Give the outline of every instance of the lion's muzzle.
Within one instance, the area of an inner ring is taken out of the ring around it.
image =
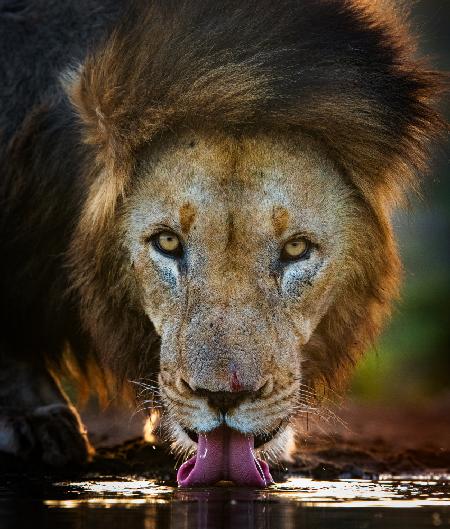
[[[180,319],[168,324],[161,341],[160,388],[175,446],[194,448],[192,441],[197,444],[197,455],[183,466],[179,478],[180,485],[211,484],[221,479],[228,479],[240,484],[263,486],[271,481],[269,470],[254,455],[254,451],[265,452],[270,447],[281,445],[283,434],[295,407],[299,377],[298,342],[295,333],[289,329],[282,333],[277,332],[278,312],[270,313],[263,299],[259,304],[251,298],[260,293],[248,277],[248,281],[239,283],[240,291],[233,297],[223,288],[208,288],[206,292],[213,292],[214,299],[210,300],[204,290],[190,286],[189,294],[190,300]],[[240,458],[243,466],[242,475],[237,462]]]

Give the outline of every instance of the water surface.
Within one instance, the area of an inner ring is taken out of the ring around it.
[[[104,529],[174,529],[195,528],[204,529],[227,528],[236,529],[241,528],[290,529],[296,527],[315,529],[323,528],[334,529],[419,529],[431,527],[450,527],[450,483],[447,479],[428,476],[414,479],[347,480],[321,481],[292,477],[285,482],[262,491],[221,486],[194,490],[182,490],[150,480],[135,478],[118,479],[108,478],[49,484],[34,482],[23,484],[6,483],[0,486],[0,528],[13,528],[82,529],[87,528]]]

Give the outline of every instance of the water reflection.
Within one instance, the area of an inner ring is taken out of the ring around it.
[[[316,481],[307,479],[292,478],[286,482],[264,491],[219,487],[200,490],[182,490],[141,479],[110,480],[106,479],[53,485],[47,489],[27,491],[23,489],[6,494],[0,485],[0,528],[28,527],[54,529],[115,528],[140,529],[211,529],[228,528],[289,529],[299,527],[311,529],[382,529],[397,528],[418,529],[450,525],[450,489],[448,481],[428,478],[420,481],[387,479],[375,482],[360,480]]]
[[[226,527],[234,528],[249,527],[262,527],[266,528],[277,527],[283,528],[294,527],[290,522],[287,526],[278,519],[277,524],[273,525],[270,514],[272,505],[267,493],[263,493],[241,490],[216,489],[207,491],[189,492],[178,492],[174,494],[174,501],[171,505],[170,528],[183,529],[193,528],[204,529]]]

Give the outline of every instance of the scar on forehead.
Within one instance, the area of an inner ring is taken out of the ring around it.
[[[289,214],[285,207],[279,206],[274,206],[272,213],[272,222],[274,229],[275,234],[278,238],[286,229],[288,225],[289,218]]]
[[[186,202],[180,207],[179,214],[179,218],[182,232],[186,234],[189,233],[191,226],[195,218],[196,211],[194,206],[188,202]]]

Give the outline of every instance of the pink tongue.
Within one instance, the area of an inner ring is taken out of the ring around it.
[[[188,487],[214,484],[222,480],[232,481],[237,485],[263,487],[273,482],[267,463],[255,458],[253,451],[254,445],[253,436],[247,436],[229,428],[222,426],[211,432],[199,435],[197,454],[182,465],[179,470],[177,476],[178,484],[182,487]]]

